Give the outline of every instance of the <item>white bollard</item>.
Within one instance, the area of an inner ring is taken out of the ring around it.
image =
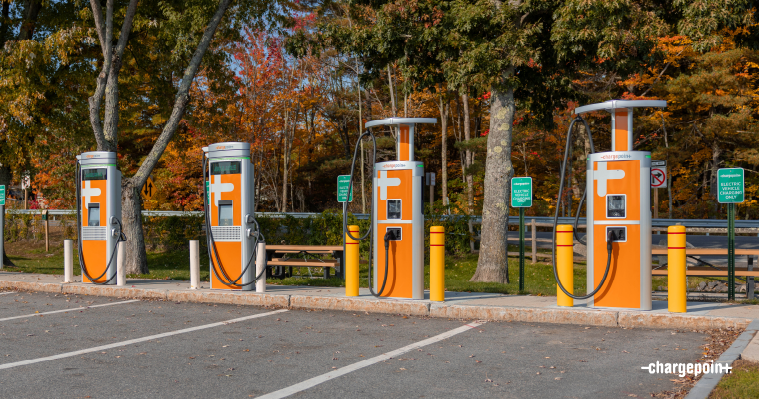
[[[73,282],[73,240],[64,240],[64,282],[69,283]]]
[[[126,277],[125,268],[125,250],[124,243],[122,242],[118,244],[117,259],[117,286],[124,286],[126,283],[125,275]]]
[[[199,266],[200,262],[199,249],[199,240],[190,240],[190,269],[191,285],[191,289],[199,289]]]
[[[266,289],[266,274],[265,270],[266,266],[266,246],[265,242],[259,242],[258,244],[256,256],[256,267],[255,276],[262,274],[261,278],[256,281],[256,292],[264,293]]]

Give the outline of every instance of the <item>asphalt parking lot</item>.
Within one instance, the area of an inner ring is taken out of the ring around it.
[[[241,306],[125,300],[111,298],[40,293],[0,292],[0,391],[4,397],[73,397],[84,398],[127,397],[347,397],[536,397],[573,398],[648,397],[650,393],[673,389],[672,375],[652,375],[639,368],[653,362],[692,362],[700,357],[705,334],[664,330],[604,328],[564,325],[462,321],[361,313],[268,309]]]

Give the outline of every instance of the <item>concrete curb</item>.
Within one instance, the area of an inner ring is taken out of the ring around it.
[[[442,318],[565,324],[607,327],[638,328],[697,329],[746,328],[753,320],[745,318],[694,316],[679,314],[651,313],[636,313],[627,311],[563,309],[555,308],[486,306],[482,305],[453,305],[423,301],[409,301],[360,297],[345,297],[302,295],[293,295],[247,292],[232,292],[201,290],[146,289],[123,286],[108,286],[77,283],[52,283],[17,281],[0,281],[0,288],[21,291],[38,291],[56,293],[172,301],[177,302],[212,303],[296,309],[312,309],[379,313]]]
[[[741,356],[741,352],[748,346],[752,338],[759,328],[759,320],[753,320],[746,328],[746,329],[720,357],[714,364],[720,363],[730,365]],[[703,376],[689,392],[685,399],[707,399],[711,393],[718,384],[724,373],[710,373]]]
[[[759,333],[757,333],[747,346],[741,353],[741,359],[744,360],[754,362],[759,362]]]

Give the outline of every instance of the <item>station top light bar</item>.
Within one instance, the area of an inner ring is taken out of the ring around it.
[[[587,105],[575,108],[574,113],[579,115],[583,113],[600,110],[605,110],[611,112],[615,109],[624,108],[653,107],[658,107],[663,108],[668,106],[665,100],[611,100],[606,102]]]
[[[421,123],[437,123],[437,118],[386,118],[388,119],[376,120],[365,123],[365,127],[367,128],[375,126],[386,125],[412,124]]]
[[[201,149],[208,154],[208,158],[237,157],[241,157],[245,158],[250,157],[250,144],[242,142],[226,142],[222,143],[217,143]]]
[[[76,156],[76,159],[80,161],[80,164],[84,165],[103,164],[116,164],[117,160],[117,156],[115,152],[99,151],[95,151],[93,152],[87,152]]]

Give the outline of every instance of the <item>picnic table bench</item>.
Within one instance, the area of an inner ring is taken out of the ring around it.
[[[335,270],[335,275],[344,279],[343,246],[339,245],[266,245],[266,253],[267,267],[271,267],[272,272],[271,275],[283,278],[288,275],[292,276],[293,267],[321,267],[324,271],[324,279],[329,278],[331,268]],[[315,256],[331,255],[333,259],[322,259]],[[278,273],[274,273],[274,268],[278,269]],[[286,269],[290,273],[285,273]]]
[[[747,256],[747,266],[735,267],[735,277],[746,277],[747,298],[753,298],[754,284],[754,278],[759,277],[759,270],[754,270],[753,265],[754,256],[759,256],[759,249],[735,249],[735,256]],[[728,273],[727,269],[721,270],[708,266],[686,266],[686,276],[711,277],[728,277]],[[724,248],[686,248],[686,256],[728,256],[728,250]],[[653,267],[652,276],[667,276],[669,271],[661,266]],[[654,248],[651,255],[667,255],[668,251],[666,248]]]

